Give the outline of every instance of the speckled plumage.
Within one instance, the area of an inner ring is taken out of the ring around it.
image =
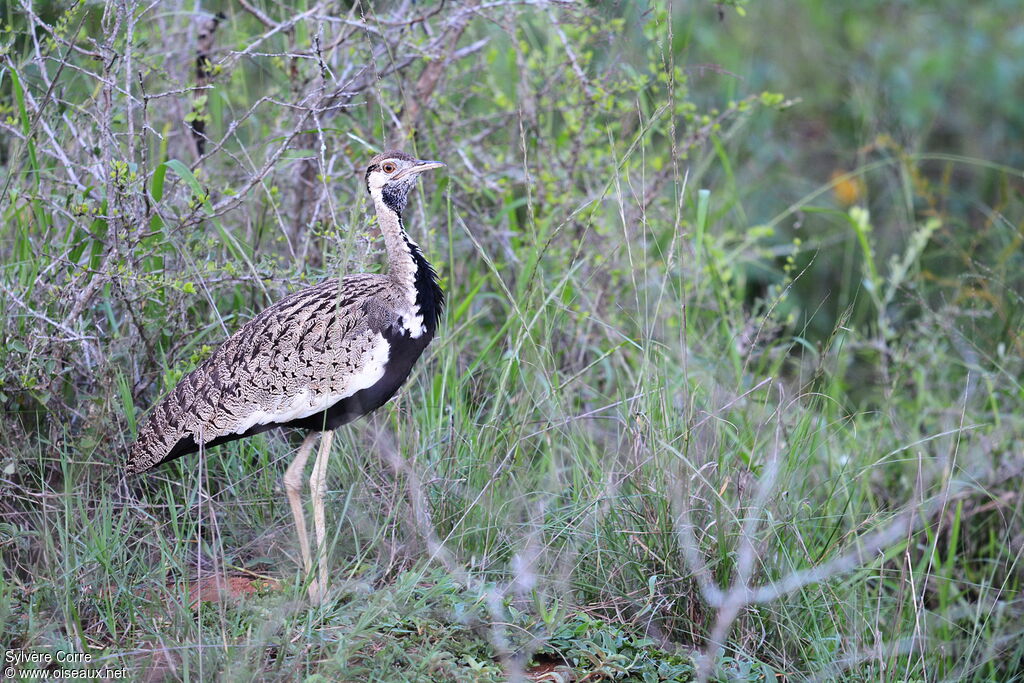
[[[413,158],[398,152],[387,152],[372,159],[367,174],[367,186],[374,201],[388,254],[387,274],[359,274],[325,281],[294,293],[273,304],[243,326],[186,377],[155,407],[131,448],[125,466],[127,473],[141,472],[182,455],[279,426],[288,426],[320,431],[333,429],[379,407],[395,394],[434,335],[444,299],[432,268],[404,231],[400,216],[416,175],[409,173],[408,183],[396,181],[382,187],[371,187],[370,176],[387,159],[413,163]]]

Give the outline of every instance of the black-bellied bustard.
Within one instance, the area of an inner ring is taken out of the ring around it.
[[[419,173],[445,165],[439,162],[418,159],[394,150],[374,156],[366,172],[366,184],[374,204],[385,245],[388,268],[386,274],[358,274],[327,280],[281,299],[244,325],[195,370],[185,377],[153,410],[128,453],[125,470],[135,474],[181,456],[278,427],[296,427],[310,431],[284,476],[284,485],[295,522],[311,600],[321,601],[327,584],[324,499],[327,467],[334,429],[380,407],[392,397],[407,378],[413,366],[435,334],[445,298],[433,269],[403,228],[402,212]],[[323,435],[310,480],[317,548],[318,580],[312,576],[313,564],[300,494],[304,467],[319,433]]]

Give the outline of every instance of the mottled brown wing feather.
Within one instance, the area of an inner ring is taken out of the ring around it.
[[[153,410],[130,449],[125,465],[127,473],[141,472],[173,458],[198,450],[200,444],[210,446],[271,428],[276,415],[288,415],[289,401],[322,401],[345,393],[346,383],[357,373],[376,336],[366,311],[387,308],[387,281],[380,275],[356,275],[340,280],[332,279],[292,294],[264,310],[227,339],[207,360],[181,380]],[[255,419],[272,421],[245,425]]]

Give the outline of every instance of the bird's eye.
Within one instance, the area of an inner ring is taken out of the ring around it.
[[[383,171],[388,174],[394,173],[397,167],[395,163],[391,162],[385,162],[381,167]]]

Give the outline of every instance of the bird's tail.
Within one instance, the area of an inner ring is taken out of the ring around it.
[[[188,399],[195,396],[195,372],[184,378],[154,409],[139,431],[136,441],[131,445],[124,466],[126,473],[131,474],[143,472],[174,458],[195,451],[198,447],[194,437],[196,417],[191,407],[194,402]]]

